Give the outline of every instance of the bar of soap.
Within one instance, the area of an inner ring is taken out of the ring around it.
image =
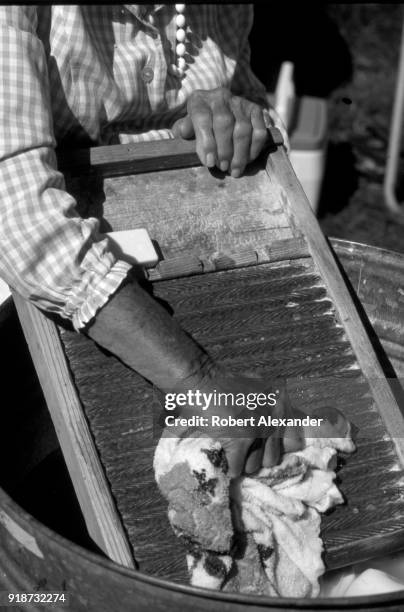
[[[5,302],[7,298],[11,295],[8,285],[1,279],[0,280],[0,305],[4,302]]]
[[[143,228],[129,230],[117,231],[106,233],[110,241],[111,249],[118,258],[129,262],[129,263],[141,265],[148,268],[153,267],[158,263],[158,255],[147,230]]]

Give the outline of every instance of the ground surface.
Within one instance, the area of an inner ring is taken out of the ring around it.
[[[404,4],[324,4],[309,8],[305,2],[301,8],[287,2],[275,10],[271,2],[271,9],[256,4],[256,21],[252,34],[253,68],[270,89],[274,81],[266,75],[275,73],[280,61],[289,60],[294,62],[298,94],[325,96],[329,101],[329,142],[328,161],[319,213],[321,225],[327,235],[376,245],[404,252],[404,206],[402,220],[389,214],[384,204],[382,185],[385,163],[404,9]],[[404,198],[404,165],[402,162],[398,189]],[[263,55],[263,43],[269,49]]]
[[[352,57],[352,76],[347,83],[340,86],[330,95],[330,142],[328,171],[321,204],[322,228],[329,235],[365,242],[404,252],[404,206],[402,223],[395,217],[388,213],[384,203],[382,184],[384,172],[401,32],[403,5],[391,5],[373,4],[369,5],[328,5],[328,14],[338,26]],[[404,176],[404,168],[402,163],[400,176]],[[398,192],[402,191],[398,183]]]

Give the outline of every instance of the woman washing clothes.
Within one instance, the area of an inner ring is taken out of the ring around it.
[[[115,258],[96,218],[81,219],[76,212],[74,199],[65,189],[64,180],[56,165],[55,147],[137,142],[176,137],[195,140],[197,155],[207,168],[217,167],[237,178],[260,153],[267,141],[266,127],[277,121],[273,110],[268,107],[265,90],[250,69],[248,37],[254,15],[250,5],[161,5],[0,6],[1,48],[0,182],[1,186],[0,273],[4,281],[37,306],[71,321],[76,330],[91,337],[165,392],[181,388],[224,389],[232,385],[227,376],[154,299],[150,297],[130,275],[130,265]],[[228,456],[231,474],[254,470],[278,460],[278,442],[269,441],[251,453],[252,435],[229,442]],[[238,381],[241,391],[259,391],[258,384],[247,378]],[[297,436],[288,438],[291,448],[299,444]],[[279,401],[276,410],[283,412],[283,402]]]
[[[194,139],[200,162],[208,168],[216,167],[238,179],[265,148],[268,127],[274,124],[282,128],[273,110],[268,105],[265,89],[250,70],[248,37],[254,16],[251,5],[161,5],[95,5],[1,6],[0,11],[1,112],[0,117],[0,275],[8,284],[42,310],[59,315],[147,379],[164,393],[179,392],[268,393],[268,386],[254,377],[254,371],[236,379],[214,362],[206,352],[183,331],[166,310],[145,291],[130,273],[131,265],[114,257],[107,238],[99,232],[99,220],[79,217],[74,198],[67,192],[62,174],[57,169],[55,148],[91,146],[149,141],[164,138]],[[219,438],[226,454],[228,478],[277,465],[282,453],[293,453],[304,446],[299,428],[284,428],[280,437],[268,426],[265,436],[257,441],[254,429],[245,428],[242,434]],[[293,414],[282,390],[270,414],[275,420]],[[346,434],[346,424],[342,416],[334,413],[328,421],[329,437]],[[241,410],[233,403],[226,407],[225,417],[237,417]]]

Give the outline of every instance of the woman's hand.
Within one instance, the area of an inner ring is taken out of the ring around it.
[[[196,138],[196,150],[202,164],[211,167],[217,166],[224,172],[229,171],[234,178],[241,177],[247,164],[257,157],[265,145],[267,138],[267,132],[262,107],[253,102],[232,94],[229,89],[222,87],[211,90],[197,90],[189,96],[187,104],[187,115],[183,118],[177,120],[172,129],[175,136],[187,139]]]
[[[264,426],[258,427],[259,418],[264,415],[274,418],[286,418],[292,415],[283,381],[267,381],[249,376],[235,376],[214,365],[199,379],[176,388],[170,396],[170,400],[175,402],[174,395],[192,393],[186,403],[176,407],[175,413],[170,413],[174,417],[189,418],[195,416],[205,420],[205,424],[192,427],[182,424],[175,426],[167,426],[163,435],[188,436],[203,434],[220,441],[226,452],[230,476],[234,477],[244,473],[254,473],[262,467],[268,467],[278,464],[282,452],[291,452],[302,448],[301,432],[299,428],[289,428],[287,435],[283,428]],[[243,419],[243,425],[213,424],[211,417]],[[199,401],[195,401],[198,393]],[[205,400],[210,397],[209,403]],[[250,421],[253,416],[255,421]]]
[[[163,436],[193,437],[203,434],[220,442],[226,452],[230,477],[236,477],[243,473],[250,474],[257,472],[262,467],[272,467],[280,462],[283,454],[300,450],[305,447],[305,438],[345,438],[349,430],[349,424],[341,412],[331,407],[317,408],[308,414],[292,406],[287,394],[285,382],[277,380],[273,381],[264,380],[253,375],[236,376],[211,363],[209,368],[200,376],[181,385],[170,393],[170,401],[175,403],[174,395],[182,394],[190,400],[182,400],[171,415],[182,419],[196,416],[205,421],[202,426],[199,422],[193,427],[181,422],[174,427],[170,425],[165,428]],[[323,420],[319,426],[287,426],[287,419],[304,419],[308,417]],[[285,421],[285,426],[258,425],[261,416]],[[212,417],[223,419],[244,419],[241,425],[227,425],[228,421],[213,424]]]

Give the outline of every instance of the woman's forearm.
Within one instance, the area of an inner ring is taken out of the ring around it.
[[[183,385],[194,385],[203,377],[212,365],[207,355],[181,328],[171,315],[135,281],[122,286],[105,306],[100,310],[95,318],[85,331],[88,336],[121,359],[124,363],[135,370],[164,392]]]

